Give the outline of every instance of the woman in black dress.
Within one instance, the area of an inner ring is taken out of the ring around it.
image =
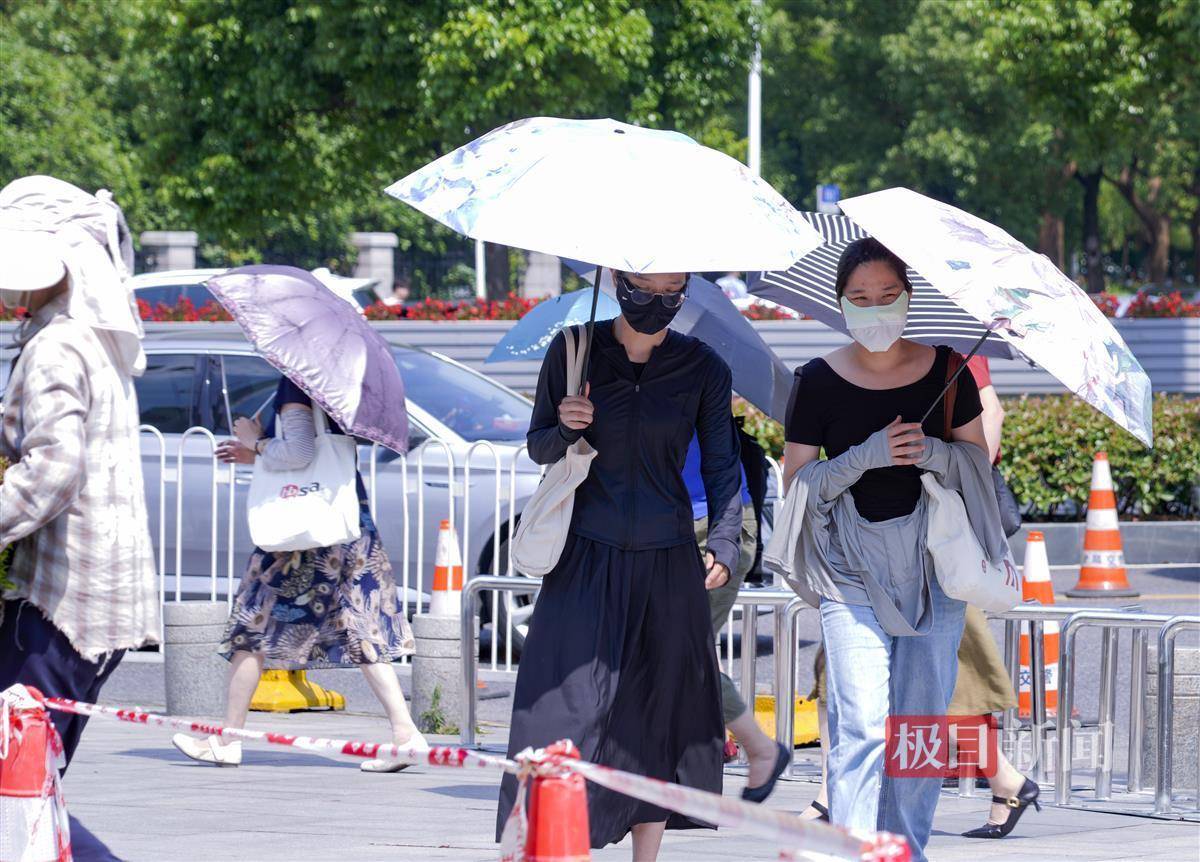
[[[550,345],[541,371],[528,439],[529,456],[541,465],[555,463],[581,434],[598,452],[587,478],[576,492],[570,534],[558,566],[546,576],[531,622],[515,689],[509,755],[569,738],[591,762],[717,793],[721,792],[723,731],[717,661],[705,590],[723,585],[737,560],[741,516],[739,446],[730,412],[731,374],[726,364],[701,341],[665,329],[685,299],[685,274],[614,274],[622,316],[595,324],[588,386],[583,396],[566,391],[565,344],[560,333]],[[588,795],[591,846],[599,848],[633,834],[633,857],[640,862],[656,858],[664,827],[691,828],[708,825],[589,784]],[[690,499],[680,473],[693,430],[699,435],[711,528],[703,558],[695,541]],[[517,781],[506,775],[501,790],[497,828],[498,837],[513,807]]]

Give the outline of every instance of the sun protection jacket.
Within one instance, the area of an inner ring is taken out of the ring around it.
[[[571,533],[625,550],[666,548],[694,541],[693,511],[681,471],[692,434],[697,432],[701,450],[701,470],[711,527],[706,546],[732,573],[737,561],[741,519],[739,443],[731,414],[731,371],[707,344],[671,330],[639,371],[613,333],[612,320],[595,324],[589,398],[594,406],[593,423],[582,433],[598,453],[588,476],[576,491]],[[580,433],[559,424],[558,403],[567,395],[564,336],[559,332],[550,345],[541,370],[527,441],[530,457],[539,464],[555,463]]]
[[[912,514],[879,522],[868,521],[859,514],[849,489],[866,470],[891,464],[885,428],[833,459],[810,462],[795,473],[764,555],[764,565],[781,575],[801,598],[816,608],[822,600],[872,607],[884,631],[894,636],[925,635],[933,623],[928,580],[936,574],[926,548],[928,508],[924,493]],[[926,437],[923,456],[916,466],[934,475],[945,488],[962,493],[970,528],[991,561],[999,562],[1007,550],[986,454],[975,444]]]

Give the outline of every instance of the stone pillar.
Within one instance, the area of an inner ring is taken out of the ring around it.
[[[395,250],[400,242],[396,233],[384,232],[356,232],[351,234],[351,242],[358,250],[354,278],[369,278],[378,280],[377,290],[380,296],[392,296],[395,282]]]
[[[1172,785],[1175,792],[1190,790],[1196,792],[1200,782],[1200,648],[1175,645],[1174,708]],[[1143,764],[1142,788],[1153,790],[1156,781],[1157,719],[1158,701],[1157,648],[1152,639],[1148,647],[1146,696],[1143,701],[1144,732],[1142,752]]]
[[[528,254],[528,265],[521,288],[521,295],[526,298],[538,298],[560,295],[562,291],[561,262],[557,256],[534,252]]]
[[[202,717],[220,717],[225,714],[229,663],[217,653],[229,614],[226,602],[188,601],[164,603],[164,666],[167,714]]]
[[[140,236],[143,253],[150,263],[150,271],[184,270],[196,268],[196,250],[198,243],[197,233],[192,231],[145,231]]]
[[[412,625],[415,642],[415,651],[412,662],[412,715],[422,732],[446,734],[457,734],[463,711],[464,684],[462,677],[461,646],[461,622],[457,617],[426,614],[413,616]],[[471,648],[478,652],[478,628]]]

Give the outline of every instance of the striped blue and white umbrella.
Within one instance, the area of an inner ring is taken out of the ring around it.
[[[852,242],[869,235],[847,216],[822,213],[801,213],[802,217],[810,223],[824,239],[824,243],[798,260],[787,270],[765,272],[749,289],[752,294],[808,315],[841,332],[846,333],[845,322],[835,294],[835,282],[838,262],[844,249]],[[931,345],[946,344],[965,354],[973,348],[986,329],[985,325],[931,285],[929,281],[910,267],[907,272],[913,291],[904,338]],[[1017,355],[1009,344],[993,331],[978,352],[996,358],[1013,358]]]

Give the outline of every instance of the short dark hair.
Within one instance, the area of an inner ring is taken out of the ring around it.
[[[850,243],[843,252],[838,263],[835,285],[836,298],[840,300],[844,292],[849,278],[860,265],[878,261],[882,261],[892,267],[901,281],[905,290],[912,292],[912,285],[907,275],[907,266],[902,259],[873,237],[866,237]]]

